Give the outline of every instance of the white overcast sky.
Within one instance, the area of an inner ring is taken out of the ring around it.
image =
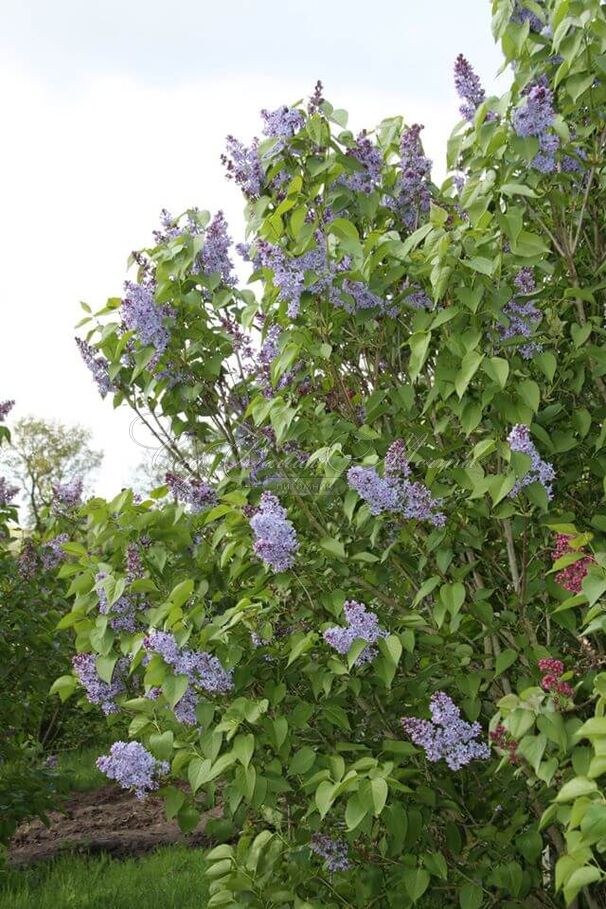
[[[247,140],[259,131],[258,112],[308,96],[319,77],[332,104],[348,109],[352,128],[372,127],[384,117],[402,113],[406,121],[425,123],[424,142],[438,178],[443,177],[446,138],[459,117],[451,73],[455,56],[461,51],[470,59],[490,93],[501,60],[490,33],[490,0],[381,0],[373,5],[356,0],[180,0],[176,3],[154,0],[0,0],[0,102],[2,106],[0,153],[0,291],[3,310],[0,358],[0,399],[16,398],[15,418],[30,414],[88,426],[106,457],[95,486],[99,493],[110,496],[129,481],[143,451],[131,438],[131,413],[100,399],[72,341],[82,299],[95,308],[121,293],[129,251],[146,245],[163,206],[176,213],[190,206],[226,211],[235,239],[242,238],[242,199],[225,179],[219,159],[228,132]]]

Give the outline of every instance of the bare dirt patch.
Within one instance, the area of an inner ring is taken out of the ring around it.
[[[151,794],[142,802],[131,793],[109,785],[95,791],[71,794],[62,810],[49,813],[50,826],[46,827],[40,820],[33,820],[22,824],[15,833],[9,851],[10,865],[17,866],[52,858],[65,851],[85,854],[106,853],[118,858],[139,856],[162,845],[183,844],[194,847],[208,844],[204,831],[208,820],[221,814],[219,807],[202,814],[200,823],[194,832],[188,835],[181,834],[176,821],[167,821],[164,812],[164,802]]]

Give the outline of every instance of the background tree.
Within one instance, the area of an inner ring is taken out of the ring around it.
[[[79,426],[68,426],[58,421],[49,421],[26,416],[12,426],[11,441],[0,453],[0,464],[8,477],[20,486],[28,506],[29,519],[36,527],[40,526],[42,508],[51,506],[54,496],[54,488],[88,480],[91,473],[102,463],[103,453],[90,447],[91,431]]]

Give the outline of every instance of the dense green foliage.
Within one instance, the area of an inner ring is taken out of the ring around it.
[[[606,14],[598,0],[525,0],[526,17],[508,0],[494,0],[494,28],[514,75],[506,95],[479,101],[472,119],[457,126],[449,146],[449,167],[464,177],[462,189],[452,175],[439,188],[426,179],[420,147],[398,117],[382,122],[371,137],[381,159],[378,178],[361,189],[347,177],[363,171],[345,113],[320,100],[297,115],[297,129],[252,148],[260,186],[248,182],[247,231],[257,292],[237,289],[222,270],[208,270],[209,217],[195,211],[159,236],[156,246],[137,256],[139,291],[164,307],[166,337],[135,330],[118,298],[87,320],[99,377],[157,433],[187,483],[202,481],[179,440],[194,438],[218,503],[195,509],[170,499],[166,486],[140,502],[127,490],[109,503],[95,498],[84,508],[87,539],[66,545],[74,608],[62,624],[74,628],[78,651],[94,654],[100,681],[126,684],[115,700],[131,718],[130,733],[190,785],[190,794],[164,784],[168,813],[191,830],[201,805],[220,797],[225,813],[216,830],[227,840],[208,855],[209,906],[246,907],[526,907],[606,904],[605,869],[606,674],[601,673],[606,583],[606,350],[604,325]],[[427,717],[430,696],[445,691],[466,716],[496,736],[493,757],[456,769],[429,760],[401,729],[401,716]],[[347,478],[351,466],[374,468],[385,485],[384,457],[396,439],[404,439],[413,480],[441,499],[445,522],[410,519],[401,509],[369,509]],[[232,692],[198,698],[194,725],[175,718],[189,682],[145,642],[149,628],[172,632],[181,648],[210,652],[234,675]],[[300,545],[293,566],[277,574],[255,554],[250,517],[260,500],[260,478],[287,509]],[[373,659],[359,663],[365,640],[340,655],[322,633],[343,623],[343,603],[363,600],[385,630]],[[530,351],[504,327],[523,274],[536,312]],[[348,840],[351,869],[331,874],[308,844],[315,832]],[[543,80],[553,94],[553,113],[542,128],[524,136],[519,117]],[[275,325],[282,329],[270,369],[257,353],[242,362],[241,331],[258,347]],[[298,313],[283,289],[309,253]],[[565,667],[553,684],[542,679],[538,659],[560,659]],[[562,572],[581,561],[585,569],[578,592],[565,589]],[[531,449],[507,443],[514,426],[530,427]],[[112,607],[136,615],[129,631],[112,622]],[[77,677],[63,676],[55,687],[65,698],[77,687]],[[536,466],[554,467],[553,499]],[[569,537],[569,551],[553,561],[557,533]],[[546,135],[552,157],[538,167]],[[127,567],[136,551],[141,571]],[[417,291],[430,303],[413,306]]]

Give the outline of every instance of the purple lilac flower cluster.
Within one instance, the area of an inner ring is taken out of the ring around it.
[[[276,572],[286,571],[293,566],[299,545],[295,529],[287,517],[287,510],[282,507],[277,497],[271,493],[266,492],[262,495],[259,507],[250,520],[250,525],[255,537],[253,548],[257,556],[264,562],[267,567]]]
[[[501,342],[506,342],[514,338],[531,339],[535,333],[542,320],[542,313],[531,300],[525,300],[516,295],[504,307],[502,313],[507,320],[506,324],[499,323],[496,327]],[[524,267],[518,271],[514,279],[514,284],[519,293],[526,296],[535,292],[536,288],[533,269],[529,267]],[[521,356],[525,359],[530,359],[536,354],[541,352],[542,346],[533,339],[519,345],[518,349]]]
[[[9,484],[5,477],[0,477],[0,507],[5,508],[11,504],[12,500],[18,493],[18,487]]]
[[[144,638],[143,646],[147,653],[156,653],[170,666],[177,675],[185,675],[192,686],[199,688],[210,694],[223,694],[229,692],[233,687],[233,674],[231,670],[225,670],[217,658],[205,651],[195,651],[185,648],[180,648],[172,633],[153,630]]]
[[[41,549],[42,565],[45,570],[53,570],[62,561],[67,557],[61,546],[68,541],[69,537],[67,533],[62,533],[45,543]]]
[[[150,363],[150,368],[156,364],[168,346],[170,335],[165,324],[166,319],[174,316],[174,312],[169,306],[161,306],[155,303],[153,286],[137,284],[128,280],[125,284],[126,295],[122,303],[121,312],[124,323],[127,329],[134,331],[142,344],[152,346],[155,351],[154,359]]]
[[[4,421],[9,412],[11,411],[15,404],[15,400],[7,400],[0,403],[0,423]]]
[[[371,514],[378,515],[385,511],[399,511],[401,500],[401,494],[398,484],[392,482],[391,478],[383,478],[378,475],[375,469],[370,467],[366,468],[357,466],[350,468],[347,473],[347,479],[348,483],[368,505]]]
[[[341,290],[348,296],[339,298],[332,294],[331,299],[334,305],[341,306],[348,312],[358,311],[372,309],[385,310],[385,301],[372,292],[365,284],[345,278],[342,283]],[[351,304],[348,298],[353,299],[353,307]],[[390,311],[391,316],[396,314]]]
[[[527,8],[518,0],[514,0],[514,7],[510,21],[521,25],[528,21],[530,30],[534,32],[541,32],[543,28],[543,23],[536,15],[536,14]]]
[[[429,761],[434,763],[444,758],[449,768],[455,772],[475,759],[489,759],[490,749],[486,743],[475,741],[482,731],[478,723],[468,723],[461,719],[460,710],[444,692],[437,692],[432,697],[430,703],[431,721],[412,717],[405,717],[400,720],[405,733],[412,739],[413,743],[423,748]]]
[[[387,511],[400,512],[405,519],[427,520],[435,526],[443,526],[445,522],[445,515],[439,511],[440,500],[434,498],[428,488],[419,482],[414,482],[407,479],[410,474],[410,468],[404,452],[404,443],[397,439],[390,447],[386,455],[385,464],[385,476],[381,477],[374,468],[354,467],[350,468],[347,474],[347,482],[367,504],[371,513],[375,516]],[[395,473],[397,464],[399,473]]]
[[[290,108],[285,105],[282,105],[274,111],[270,112],[264,108],[261,112],[261,116],[264,122],[263,133],[267,137],[280,139],[282,140],[293,137],[303,126],[305,122],[305,118],[302,112],[294,108]],[[280,142],[278,147],[282,147],[284,143]]]
[[[230,257],[230,252],[232,241],[229,235],[227,222],[222,211],[218,211],[210,223],[205,233],[203,248],[200,254],[200,262],[206,275],[219,274],[224,284],[231,287],[237,282],[233,270],[233,263]]]
[[[533,136],[538,138],[540,150],[531,163],[533,167],[543,173],[552,173],[556,167],[556,153],[560,144],[558,136],[551,130],[555,117],[553,105],[553,94],[544,80],[529,89],[522,104],[514,112],[512,116],[512,122],[514,129],[518,136],[525,137]]]
[[[400,146],[401,161],[400,166],[401,172],[397,186],[399,193],[397,205],[405,224],[409,229],[413,229],[419,224],[421,217],[429,211],[431,195],[430,191],[431,161],[424,154],[420,137],[422,126],[415,124],[403,130]]]
[[[125,692],[124,676],[128,666],[128,658],[122,658],[118,661],[114,670],[114,676],[110,683],[103,681],[97,673],[95,655],[90,653],[81,653],[74,656],[72,660],[72,665],[77,676],[86,693],[87,700],[92,704],[99,706],[105,715],[115,714],[119,709],[115,699]]]
[[[227,171],[227,177],[240,186],[245,196],[250,199],[258,198],[261,194],[264,181],[264,174],[259,155],[258,146],[258,140],[253,140],[251,146],[247,147],[233,136],[229,135],[226,140],[226,153],[221,156],[221,160]]]
[[[407,292],[404,298],[404,303],[413,308],[419,310],[428,310],[433,308],[434,302],[423,289],[415,285],[409,285],[408,283],[403,286],[403,291]]]
[[[364,130],[358,136],[353,147],[346,152],[346,158],[354,162],[358,165],[351,173],[348,169],[338,180],[339,183],[354,191],[369,194],[380,185],[383,163],[383,157],[379,149],[372,142]]]
[[[187,504],[191,505],[193,512],[198,512],[204,509],[214,506],[217,502],[217,496],[215,490],[207,484],[198,480],[186,480],[170,472],[165,475],[165,481],[176,499]]]
[[[134,789],[137,798],[143,800],[150,791],[157,790],[159,786],[158,777],[169,772],[169,764],[165,761],[159,761],[138,742],[129,742],[117,741],[111,747],[109,755],[100,756],[96,762],[97,768],[110,779],[116,781],[123,789]]]
[[[345,840],[341,838],[335,838],[318,833],[314,833],[310,841],[310,848],[313,853],[325,860],[327,869],[331,872],[345,871],[350,869],[351,865],[349,858],[349,853],[348,846]]]
[[[110,392],[115,391],[115,387],[109,377],[109,369],[107,361],[102,355],[98,355],[94,348],[87,342],[77,337],[75,341],[85,364],[91,373],[101,396],[103,398]]]
[[[367,641],[367,645],[359,654],[354,665],[361,665],[372,661],[378,653],[377,649],[374,645],[378,639],[388,637],[388,632],[379,625],[379,621],[376,614],[366,609],[364,604],[351,600],[344,603],[344,611],[347,625],[331,627],[323,633],[324,640],[340,654],[347,654],[351,648],[355,640]]]
[[[95,578],[95,588],[99,601],[99,610],[100,614],[109,616],[109,623],[112,630],[119,632],[133,633],[139,629],[136,616],[137,610],[137,599],[123,593],[110,607],[103,581],[108,577],[107,573],[100,571]]]
[[[300,307],[301,296],[304,290],[316,294],[326,290],[332,284],[332,275],[329,268],[325,249],[320,245],[296,257],[289,257],[280,247],[260,240],[257,244],[257,255],[254,262],[273,271],[273,281],[279,292],[279,298],[287,303],[287,315],[293,319],[297,317]],[[306,277],[313,274],[314,280],[306,286]]]
[[[81,504],[83,488],[83,479],[78,477],[65,483],[59,483],[53,486],[53,507],[73,508]]]
[[[479,78],[463,54],[459,54],[454,64],[454,80],[457,93],[462,100],[459,110],[464,119],[473,121],[477,108],[485,101],[486,95]]]
[[[529,426],[518,424],[512,428],[507,440],[513,452],[520,452],[529,456],[531,461],[529,469],[525,476],[517,480],[509,495],[513,497],[518,494],[525,487],[534,482],[539,482],[543,487],[550,501],[553,496],[552,484],[556,476],[552,463],[542,460],[530,436]]]

